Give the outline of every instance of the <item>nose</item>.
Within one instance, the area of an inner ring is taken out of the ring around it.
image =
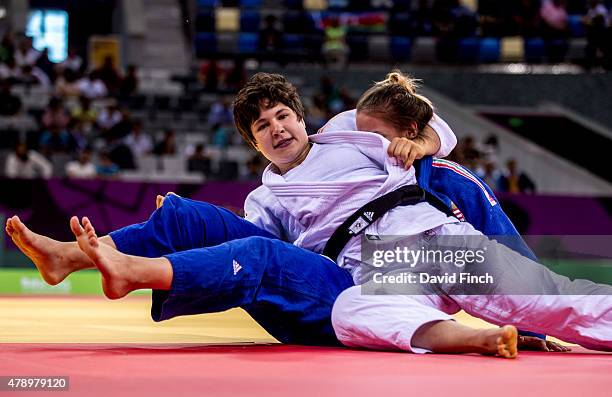
[[[276,119],[272,119],[270,122],[270,124],[271,130],[273,134],[279,134],[283,131],[283,127],[281,123],[277,120]]]

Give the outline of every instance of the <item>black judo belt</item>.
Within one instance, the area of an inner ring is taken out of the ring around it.
[[[329,239],[322,254],[336,261],[340,253],[349,241],[353,238],[359,235],[369,226],[390,210],[398,206],[413,205],[423,202],[427,202],[434,207],[449,216],[454,216],[451,210],[439,199],[417,185],[408,185],[399,188],[380,197],[366,204],[353,213],[340,227],[338,227]]]

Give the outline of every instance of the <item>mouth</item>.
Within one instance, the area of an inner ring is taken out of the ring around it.
[[[287,147],[294,139],[295,138],[289,138],[282,140],[272,147],[275,149]]]

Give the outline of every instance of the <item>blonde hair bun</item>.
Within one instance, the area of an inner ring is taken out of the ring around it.
[[[416,91],[419,85],[420,80],[411,78],[403,74],[398,70],[394,70],[387,75],[385,80],[377,84],[384,85],[399,85],[411,94],[416,94]]]

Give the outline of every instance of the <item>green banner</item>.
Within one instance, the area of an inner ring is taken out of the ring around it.
[[[55,286],[48,285],[40,276],[36,269],[17,269],[5,268],[0,270],[0,294],[17,295],[102,295],[101,281],[99,272],[92,270],[86,270],[74,273],[61,283]],[[145,290],[132,293],[145,295],[150,294],[150,291]]]

